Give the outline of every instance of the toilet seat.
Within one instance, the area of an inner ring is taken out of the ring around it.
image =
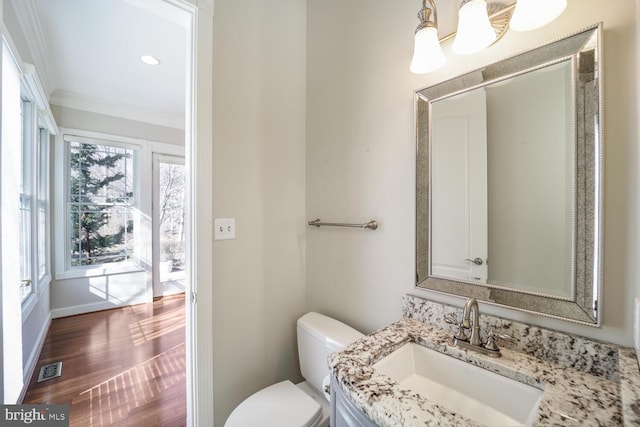
[[[242,402],[232,413],[225,423],[225,427],[249,427],[253,426],[270,427],[315,427],[322,417],[321,405],[290,381],[287,380],[270,386],[255,393]]]

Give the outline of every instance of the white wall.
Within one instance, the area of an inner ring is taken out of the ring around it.
[[[46,335],[51,320],[50,309],[50,294],[51,284],[49,283],[40,289],[36,295],[35,305],[26,318],[23,318],[22,325],[22,345],[23,379],[25,384],[28,385],[33,370],[38,360],[40,349]]]
[[[456,57],[450,54],[450,42],[446,43],[448,62],[437,72],[421,76],[412,75],[408,70],[412,52],[413,32],[418,22],[415,15],[421,4],[413,0],[390,1],[382,0],[310,0],[308,4],[307,87],[307,217],[346,221],[380,220],[378,231],[315,229],[307,230],[306,280],[308,308],[331,314],[367,332],[400,318],[401,295],[408,293],[462,306],[464,300],[414,288],[415,276],[414,248],[415,204],[415,152],[413,124],[413,91],[436,83],[577,31],[600,21],[604,21],[605,71],[605,214],[603,327],[599,329],[483,305],[482,309],[486,312],[626,345],[632,344],[632,298],[636,290],[637,261],[635,208],[638,201],[636,120],[638,109],[634,91],[636,55],[634,39],[635,0],[606,2],[592,0],[570,0],[567,9],[559,19],[545,28],[529,33],[510,32],[496,45],[481,53],[466,57]]]
[[[109,274],[86,278],[61,279],[53,281],[50,299],[52,317],[57,318],[86,313],[129,305],[152,302],[151,272],[142,270],[137,272],[116,274]]]
[[[305,58],[306,2],[297,0],[216,0],[214,17],[213,136],[213,216],[236,218],[237,240],[215,241],[213,276],[214,402],[215,426],[221,426],[234,407],[252,393],[270,384],[287,379],[295,381],[300,379],[296,347],[296,319],[305,312],[304,238],[305,234]]]

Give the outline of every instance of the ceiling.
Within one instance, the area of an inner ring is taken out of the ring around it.
[[[188,17],[186,13],[158,0],[12,0],[13,8],[39,75],[52,104],[183,129],[185,121]],[[145,65],[139,58],[143,55],[156,56],[162,63],[157,66]]]

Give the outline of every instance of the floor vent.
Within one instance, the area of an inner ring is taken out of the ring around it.
[[[41,382],[47,380],[59,377],[61,376],[62,368],[62,362],[55,363],[49,364],[41,367],[37,382]]]

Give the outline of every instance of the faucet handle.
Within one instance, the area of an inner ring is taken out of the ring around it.
[[[455,339],[461,340],[465,341],[469,339],[464,329],[465,329],[462,322],[458,320],[457,316],[451,313],[444,315],[445,323],[457,326],[457,331],[454,336]]]
[[[500,350],[495,341],[495,337],[508,341],[517,341],[517,339],[511,335],[506,334],[498,332],[492,329],[488,333],[486,344],[483,346],[489,350],[496,351]]]
[[[443,319],[447,324],[456,325],[456,326],[460,324],[459,319],[458,321],[457,316],[451,313],[449,313],[445,315]]]

